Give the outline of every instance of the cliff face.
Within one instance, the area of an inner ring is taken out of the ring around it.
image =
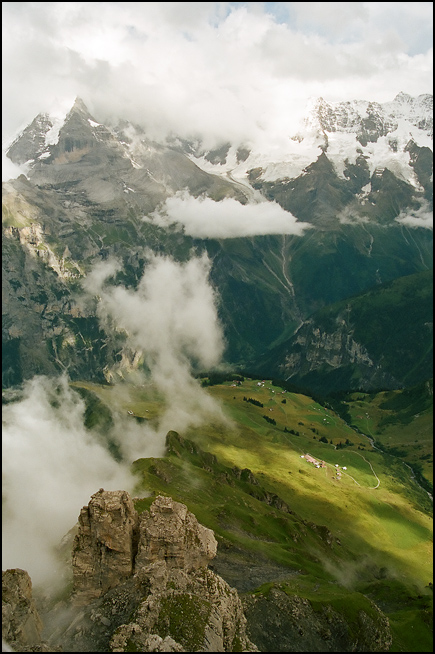
[[[123,582],[133,574],[134,555],[137,547],[138,516],[130,496],[124,491],[105,492],[101,490],[91,498],[88,506],[82,508],[79,518],[79,532],[75,538],[73,550],[73,570],[75,601],[80,604],[85,604],[89,601],[104,595],[107,591]]]
[[[30,576],[26,571],[17,568],[7,570],[2,572],[2,631],[3,647],[6,642],[11,649],[2,649],[2,651],[16,651],[20,652],[35,651],[62,651],[57,648],[49,648],[42,640],[41,636],[43,625],[35,604],[32,594],[32,584]]]

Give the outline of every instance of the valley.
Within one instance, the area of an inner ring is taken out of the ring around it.
[[[254,592],[258,598],[267,597],[272,587],[288,595],[302,597],[312,602],[352,611],[367,597],[375,601],[390,619],[393,635],[392,651],[416,651],[416,641],[406,634],[406,626],[411,619],[419,621],[422,652],[429,646],[428,614],[426,606],[431,594],[429,583],[432,573],[432,506],[427,494],[415,481],[409,468],[398,458],[374,448],[362,428],[353,429],[329,406],[303,394],[289,391],[267,379],[240,378],[204,387],[222,406],[230,424],[206,423],[182,433],[169,432],[166,439],[167,451],[165,457],[138,459],[131,466],[137,477],[136,492],[140,495],[145,491],[151,497],[135,501],[138,510],[146,508],[156,494],[166,494],[186,504],[200,522],[213,530],[219,543],[214,569],[242,593]],[[103,406],[126,414],[129,419],[156,425],[164,408],[151,387],[107,386],[75,381],[71,387],[86,390],[94,400],[94,420]],[[364,399],[361,394],[349,401],[350,413],[382,404],[382,394]],[[395,423],[397,441],[406,436],[406,425]],[[310,458],[324,465],[318,468]]]

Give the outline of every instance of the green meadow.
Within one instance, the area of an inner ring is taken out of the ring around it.
[[[244,379],[241,383],[230,381],[205,387],[201,391],[210,394],[222,408],[226,421],[215,419],[187,429],[184,433],[170,432],[166,438],[167,449],[165,457],[137,459],[131,467],[137,476],[137,496],[149,495],[135,502],[139,511],[148,507],[156,493],[166,494],[186,504],[203,524],[214,530],[219,543],[216,569],[229,570],[228,582],[243,584],[243,566],[262,565],[265,571],[256,592],[266,592],[267,585],[285,578],[286,592],[329,604],[346,606],[349,612],[369,598],[376,602],[390,619],[394,639],[391,651],[431,651],[430,614],[432,567],[432,504],[425,490],[417,484],[410,469],[397,457],[373,447],[366,430],[355,431],[328,405],[324,406],[308,396],[287,391],[267,380]],[[75,382],[72,386],[86,393],[87,406],[93,397],[94,405],[87,418],[103,413],[102,406],[123,413],[126,418],[156,427],[164,409],[163,400],[150,385],[132,386],[125,384],[107,386]],[[350,411],[366,419],[368,400],[354,397]],[[418,625],[419,639],[413,640],[410,624]],[[388,600],[392,587],[397,601]]]
[[[373,438],[379,447],[411,465],[415,472],[420,473],[432,486],[433,482],[433,384],[431,380],[410,389],[393,391],[386,391],[373,394],[361,393],[353,393],[346,397],[346,401],[353,424],[361,431]]]

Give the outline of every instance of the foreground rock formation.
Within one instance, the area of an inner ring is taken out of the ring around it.
[[[388,651],[392,642],[388,618],[367,598],[362,598],[360,609],[352,619],[327,604],[315,607],[306,599],[289,594],[285,584],[274,584],[244,595],[243,602],[234,588],[208,567],[217,552],[217,542],[212,531],[199,523],[185,505],[161,495],[157,496],[148,509],[139,514],[129,494],[124,491],[105,491],[101,488],[80,512],[78,530],[72,545],[73,586],[71,595],[54,605],[49,602],[40,613],[44,627],[36,609],[29,575],[24,570],[8,570],[3,573],[3,640],[15,651],[123,652],[130,651],[155,652],[298,651],[365,652]]]
[[[82,616],[64,632],[63,645],[74,651],[87,651],[76,646],[89,646],[89,640],[98,642],[100,647],[107,641],[108,651],[258,651],[246,636],[246,621],[239,595],[222,578],[207,568],[208,563],[216,556],[217,543],[212,531],[201,525],[185,505],[174,501],[169,497],[158,496],[148,510],[139,515],[134,508],[131,497],[124,491],[105,491],[101,488],[81,511],[79,519],[79,530],[73,544],[73,602]]]
[[[59,651],[58,648],[54,649],[48,647],[42,642],[41,634],[43,626],[32,595],[32,584],[30,576],[26,571],[17,568],[2,571],[2,638],[4,651],[16,651],[20,652],[35,651]]]
[[[92,496],[88,506],[82,508],[79,518],[79,532],[75,538],[73,550],[73,568],[75,601],[79,604],[85,604],[89,601],[99,597],[131,576],[133,572],[134,556],[137,550],[138,516],[128,492],[122,491],[106,492],[102,489]]]

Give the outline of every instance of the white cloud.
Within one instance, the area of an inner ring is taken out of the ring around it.
[[[397,222],[406,226],[415,228],[417,227],[421,227],[429,229],[433,229],[433,212],[430,208],[429,203],[424,202],[418,210],[407,209],[406,211],[402,211],[396,219]]]
[[[133,489],[134,480],[127,465],[116,462],[97,437],[84,427],[84,403],[78,395],[69,389],[66,377],[55,380],[44,377],[36,377],[26,384],[22,400],[3,407],[2,458],[3,502],[2,525],[2,569],[20,567],[28,571],[34,584],[59,581],[59,568],[53,553],[62,538],[76,523],[81,507],[88,503],[90,495],[102,487],[108,490],[124,489],[129,491]],[[162,448],[143,447],[155,455]]]
[[[229,198],[216,202],[207,197],[201,198],[194,198],[186,192],[180,192],[166,200],[163,206],[145,219],[167,228],[173,225],[183,229],[187,235],[198,238],[214,238],[218,239],[273,234],[293,234],[302,235],[305,229],[312,228],[310,224],[297,221],[295,217],[276,203],[264,202],[243,205],[234,199]]]
[[[413,95],[432,91],[431,3],[395,3],[393,13],[388,8],[392,3],[236,3],[105,3],[45,3],[3,3],[3,117],[5,135],[13,133],[19,125],[66,96],[80,95],[102,123],[110,116],[121,116],[143,125],[152,137],[161,137],[171,131],[185,137],[200,132],[216,140],[269,140],[292,133],[308,97],[321,95],[327,100],[367,99],[382,102],[391,100],[402,90]]]
[[[162,457],[165,451],[165,437],[170,428],[182,432],[189,426],[201,424],[205,420],[229,424],[220,406],[201,386],[191,373],[195,367],[211,368],[219,363],[225,345],[217,316],[217,298],[208,281],[210,262],[206,256],[192,258],[184,264],[150,254],[148,266],[136,291],[119,286],[110,286],[107,282],[120,268],[116,262],[106,262],[95,268],[85,282],[87,293],[99,296],[99,318],[107,329],[126,329],[128,346],[142,355],[150,370],[151,380],[164,401],[164,410],[158,420],[138,424],[125,413],[125,403],[129,401],[129,384],[118,384],[112,407],[114,424],[108,435],[123,456],[123,462],[115,461],[98,433],[86,429],[84,425],[85,406],[80,396],[69,387],[67,378],[36,377],[26,384],[22,399],[3,407],[2,469],[3,478],[2,569],[18,567],[27,570],[35,585],[61,582],[61,571],[53,552],[67,531],[75,525],[81,508],[98,489],[134,491],[135,480],[130,471],[130,464],[139,457]]]
[[[225,344],[217,315],[218,299],[208,280],[211,263],[206,255],[199,257],[192,256],[186,263],[175,262],[171,257],[157,256],[150,252],[144,274],[136,290],[105,284],[117,269],[113,263],[103,263],[90,274],[84,284],[88,292],[99,297],[98,316],[105,329],[125,329],[129,348],[140,354],[149,370],[151,380],[162,394],[166,407],[157,428],[163,442],[168,429],[174,429],[182,432],[188,425],[199,424],[205,419],[225,420],[219,406],[202,388],[192,374],[195,369],[211,369],[220,363]]]

